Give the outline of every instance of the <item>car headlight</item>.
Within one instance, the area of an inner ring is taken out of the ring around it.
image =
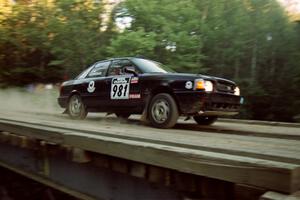
[[[213,90],[213,83],[210,81],[205,80],[201,79],[196,79],[195,82],[195,90],[199,89],[204,90],[208,92],[212,92]]]
[[[236,96],[240,96],[240,91],[239,87],[235,87],[234,92],[234,93]]]
[[[214,91],[213,90],[213,83],[210,81],[204,81],[205,91],[210,92]]]

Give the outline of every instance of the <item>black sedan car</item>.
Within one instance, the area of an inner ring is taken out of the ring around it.
[[[191,74],[177,73],[158,62],[146,59],[133,57],[127,57],[125,58],[116,58],[97,62],[84,71],[78,76],[74,80],[66,81],[62,85],[58,102],[61,107],[65,108],[70,117],[76,119],[81,119],[85,118],[88,112],[102,112],[115,113],[118,117],[127,118],[132,114],[144,114],[151,125],[160,128],[169,128],[175,125],[179,116],[193,117],[198,124],[207,125],[211,124],[220,116],[237,114],[242,103],[243,99],[240,95],[240,91],[234,82],[221,78],[196,74]]]

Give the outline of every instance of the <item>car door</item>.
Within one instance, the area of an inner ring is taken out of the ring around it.
[[[137,102],[141,99],[139,77],[134,75],[135,74],[126,73],[124,69],[126,68],[130,68],[136,72],[138,75],[140,72],[136,66],[128,59],[117,59],[113,61],[108,70],[106,83],[109,90],[107,94],[110,100],[109,107],[115,109],[121,108],[136,107]]]
[[[105,77],[109,66],[111,62],[112,61],[103,61],[95,64],[93,68],[88,74],[85,79],[85,83],[83,85],[84,96],[83,94],[84,101],[89,110],[93,110],[98,111],[104,110],[105,106],[105,102],[107,101],[107,94],[106,96],[107,90],[105,81],[106,77]]]

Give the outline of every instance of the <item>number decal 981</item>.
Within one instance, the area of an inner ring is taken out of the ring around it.
[[[111,93],[110,95],[111,99],[128,99],[129,97],[130,79],[130,77],[119,77],[117,78],[113,78],[112,80],[111,89]]]

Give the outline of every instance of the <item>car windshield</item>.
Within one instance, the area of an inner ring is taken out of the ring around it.
[[[163,64],[153,61],[145,59],[137,58],[133,58],[132,60],[139,68],[143,73],[174,73],[175,71],[166,66],[163,65]]]
[[[89,71],[95,66],[93,65],[89,67],[79,74],[75,79],[82,79],[86,77],[89,72]]]

